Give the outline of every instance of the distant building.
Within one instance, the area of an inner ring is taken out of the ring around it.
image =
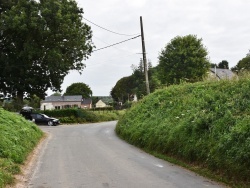
[[[208,79],[219,79],[217,80],[226,79],[231,79],[237,76],[232,72],[232,71],[228,69],[214,68],[210,68],[210,70],[209,74]]]
[[[89,97],[89,99],[83,99],[81,95],[74,95],[70,96],[51,96],[44,98],[46,99],[41,101],[40,109],[43,110],[52,110],[57,109],[74,108],[83,108],[87,109],[92,108],[92,101]]]
[[[95,107],[96,105],[96,108],[103,108],[109,106],[101,100],[100,100],[96,103]]]
[[[87,109],[91,109],[92,107],[92,99],[90,98],[83,98],[81,104],[81,108]]]

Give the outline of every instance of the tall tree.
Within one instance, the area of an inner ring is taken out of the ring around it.
[[[216,68],[214,67],[218,68],[217,64],[215,63],[210,63],[210,68]]]
[[[116,85],[113,87],[110,93],[110,94],[115,101],[122,102],[127,102],[125,101],[129,100],[129,96],[132,94],[134,94],[132,90],[134,85],[133,81],[131,76],[127,76],[129,77],[124,77],[117,81]]]
[[[198,39],[195,35],[188,35],[183,37],[178,36],[171,40],[171,42],[167,44],[165,48],[160,52],[158,69],[159,71],[159,78],[163,84],[169,84],[180,83],[181,80],[186,80],[190,82],[194,82],[202,79],[202,78],[206,73],[210,66],[209,61],[207,57],[208,53],[206,49],[202,43],[202,39]]]
[[[115,101],[119,101],[125,102],[130,99],[130,97],[136,95],[138,99],[140,99],[147,94],[145,82],[144,70],[142,60],[140,60],[139,66],[133,65],[131,67],[133,71],[133,72],[131,76],[121,78],[112,89],[110,93],[112,97]],[[150,65],[148,71],[150,89],[152,92],[159,86],[159,82],[156,75],[157,71],[156,68],[152,68],[152,63],[148,64]]]
[[[45,97],[48,87],[55,91],[60,90],[61,85],[65,76],[72,70],[77,70],[81,73],[85,66],[82,61],[86,59],[90,56],[93,47],[91,30],[89,26],[82,22],[83,9],[79,8],[74,0],[29,0],[9,1],[5,0],[7,8],[3,12],[1,9],[0,20],[0,87],[3,92],[10,93],[14,96],[16,96],[22,101],[24,94],[29,96],[34,94],[41,98]],[[11,2],[11,8],[8,9],[7,2]]]
[[[228,61],[224,60],[223,60],[218,64],[218,68],[225,69],[229,69],[229,65]]]
[[[235,72],[250,71],[250,54],[247,54],[246,57],[245,57],[239,61],[235,67],[231,67],[233,68],[231,70]]]
[[[72,84],[66,88],[66,91],[64,95],[82,95],[83,98],[90,98],[92,95],[92,91],[89,86],[84,83],[74,83]]]

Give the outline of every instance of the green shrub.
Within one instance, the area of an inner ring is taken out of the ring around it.
[[[248,77],[243,79],[230,81],[221,81],[203,82],[191,84],[184,84],[172,86],[158,91],[146,97],[136,105],[133,105],[119,121],[116,128],[117,134],[129,142],[147,150],[176,157],[190,163],[200,164],[209,169],[216,172],[223,177],[244,185],[250,186],[250,114],[250,79]]]

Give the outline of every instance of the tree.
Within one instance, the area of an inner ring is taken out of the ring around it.
[[[131,76],[121,78],[112,89],[110,93],[110,94],[114,100],[118,102],[122,101],[124,103],[129,100],[131,100],[132,96],[136,95],[138,99],[144,98],[142,97],[146,95],[147,95],[145,80],[144,72],[144,68],[142,60],[141,59],[138,66],[134,65],[131,66],[133,72]],[[157,69],[152,67],[152,63],[150,61],[148,69],[149,83],[151,92],[152,92],[159,86],[159,82],[156,75],[157,71]]]
[[[231,70],[235,72],[250,71],[250,56],[248,53],[247,56],[240,60],[234,68],[233,66]]]
[[[90,27],[82,22],[83,9],[79,8],[74,0],[40,0],[39,2],[35,0],[29,0],[9,1],[5,0],[5,6],[0,12],[0,87],[2,92],[12,94],[22,101],[24,94],[29,95],[36,95],[41,98],[45,97],[48,87],[55,91],[59,91],[65,76],[72,70],[77,70],[81,73],[85,66],[82,61],[88,58],[92,52],[93,44],[91,39],[92,35]]]
[[[218,68],[225,69],[229,69],[229,64],[226,60],[222,60],[218,65]]]
[[[214,67],[218,68],[217,64],[213,63],[210,63],[210,68],[216,68]]]
[[[190,82],[200,81],[207,72],[210,66],[209,61],[207,57],[208,53],[206,49],[202,43],[202,39],[197,39],[197,37],[193,35],[188,35],[183,37],[178,36],[171,40],[161,52],[158,58],[159,60],[158,70],[160,71],[158,75],[160,80],[161,80],[162,84],[171,84],[180,83],[182,79]]]
[[[40,107],[40,105],[41,99],[35,95],[31,96],[30,98],[26,98],[24,101],[25,104],[34,108],[35,108],[39,109]]]
[[[134,84],[131,76],[127,76],[129,77],[124,77],[117,81],[116,85],[113,87],[110,93],[110,94],[115,101],[119,102],[123,102],[123,103],[129,100],[129,96],[132,94],[134,94],[132,90],[133,90],[134,86]]]
[[[74,83],[72,84],[66,88],[66,93],[65,91],[64,95],[82,95],[83,98],[90,98],[92,95],[92,91],[89,86],[84,83]]]

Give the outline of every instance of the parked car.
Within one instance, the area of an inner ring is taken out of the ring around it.
[[[60,123],[59,119],[53,118],[48,116],[44,114],[39,113],[35,113],[33,112],[33,108],[31,107],[23,107],[20,112],[20,114],[21,114],[27,119],[31,121],[33,121],[37,124],[46,124],[50,126],[54,126],[60,124]]]
[[[50,126],[55,126],[60,124],[60,123],[59,119],[53,118],[48,116],[44,114],[36,113],[31,113],[32,121],[33,121],[37,124],[46,124]]]

